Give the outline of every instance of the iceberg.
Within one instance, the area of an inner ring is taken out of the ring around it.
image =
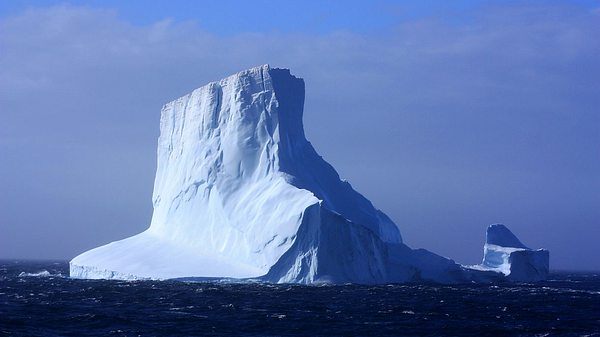
[[[507,227],[502,224],[493,224],[488,227],[486,234],[486,241],[484,247],[484,256],[481,264],[473,267],[473,269],[494,271],[505,275],[509,280],[525,282],[545,280],[549,272],[549,252],[544,249],[533,250],[525,246]]]
[[[398,227],[391,219],[340,177],[332,166],[319,156],[305,136],[303,127],[304,81],[292,75],[288,69],[278,69],[263,65],[206,85],[165,105],[161,112],[157,157],[157,168],[152,199],[154,210],[149,228],[140,234],[84,252],[70,261],[70,276],[74,278],[139,280],[144,279],[214,279],[255,280],[282,283],[354,283],[371,284],[427,281],[449,283],[494,280],[500,278],[520,280],[530,275],[528,265],[537,261],[537,255],[528,256],[525,247],[510,253],[507,259],[497,263],[498,257],[491,252],[493,243],[487,242],[491,253],[481,266],[467,267],[423,249],[412,249],[404,244]],[[495,240],[499,248],[505,241]]]

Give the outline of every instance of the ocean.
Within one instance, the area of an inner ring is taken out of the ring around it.
[[[0,261],[0,336],[203,336],[218,335],[253,336],[378,336],[382,335],[405,336],[600,336],[600,273],[555,272],[546,282],[518,284],[475,284],[453,285],[421,284],[364,286],[360,285],[330,285],[312,286],[264,284],[198,283],[174,281],[128,281],[76,280],[68,278],[68,261],[11,261]]]

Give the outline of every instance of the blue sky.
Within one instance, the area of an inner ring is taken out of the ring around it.
[[[162,1],[128,1],[106,0],[70,1],[43,1],[5,1],[0,4],[0,15],[5,16],[15,15],[26,9],[68,4],[68,5],[117,10],[119,18],[136,25],[148,25],[166,19],[195,22],[206,30],[219,35],[227,35],[252,32],[317,33],[325,33],[333,31],[370,32],[380,32],[401,22],[426,17],[435,17],[459,21],[468,20],[469,16],[459,15],[472,10],[484,7],[525,5],[530,6],[558,6],[566,4],[588,8],[597,8],[599,1],[587,0],[557,1],[553,0],[543,1],[436,0],[414,1],[369,1],[367,5],[360,0],[342,1],[327,0],[291,1],[257,0],[253,1],[237,1],[233,0],[213,1],[188,1],[184,0]]]
[[[226,35],[249,32],[282,32],[323,33],[339,30],[347,30],[355,32],[364,32],[381,30],[396,24],[399,20],[435,14],[435,12],[464,9],[479,5],[472,1],[452,1],[415,2],[375,1],[368,6],[361,5],[361,1],[264,1],[180,1],[171,1],[54,1],[4,2],[0,7],[4,15],[16,14],[26,8],[61,4],[82,5],[96,8],[117,9],[119,18],[137,25],[147,25],[169,18],[179,21],[193,21],[208,31],[221,35]]]
[[[340,1],[290,2],[85,1],[62,2],[46,1],[0,2],[0,109],[3,120],[0,127],[0,258],[70,258],[85,250],[139,232],[149,226],[160,108],[165,103],[204,84],[243,69],[265,63],[286,68],[306,80],[305,132],[319,153],[361,192],[398,224],[406,242],[413,247],[423,247],[465,263],[476,263],[481,259],[485,228],[492,223],[505,222],[526,245],[549,248],[554,268],[600,270],[600,172],[600,39],[599,1],[412,1],[344,2]]]

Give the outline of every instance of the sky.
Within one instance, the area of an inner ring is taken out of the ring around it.
[[[600,270],[600,110],[600,1],[371,1],[306,1],[302,2],[258,1],[152,1],[28,1],[0,2],[0,258],[70,259],[85,250],[141,232],[150,225],[160,110],[162,105],[204,84],[260,64],[289,68],[306,82],[305,132],[316,149],[340,174],[398,224],[405,242],[414,248],[421,247],[466,264],[480,263],[487,225],[504,222],[528,247],[550,249],[552,269]]]

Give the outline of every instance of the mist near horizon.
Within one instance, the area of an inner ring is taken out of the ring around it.
[[[304,122],[307,138],[340,174],[397,223],[405,242],[468,264],[480,263],[484,229],[492,223],[506,223],[526,246],[548,248],[553,269],[600,270],[600,253],[596,242],[600,236],[600,45],[593,32],[600,31],[599,8],[558,2],[547,5],[501,5],[476,7],[393,20],[385,27],[287,31],[270,28],[221,32],[204,28],[203,23],[176,19],[139,23],[117,10],[67,5],[32,7],[0,16],[0,64],[6,72],[0,80],[0,99],[4,121],[0,126],[0,258],[71,258],[88,249],[138,233],[148,227],[152,213],[151,195],[156,165],[156,143],[161,105],[202,85],[261,63],[287,68],[307,82]],[[377,21],[378,11],[365,20]]]

